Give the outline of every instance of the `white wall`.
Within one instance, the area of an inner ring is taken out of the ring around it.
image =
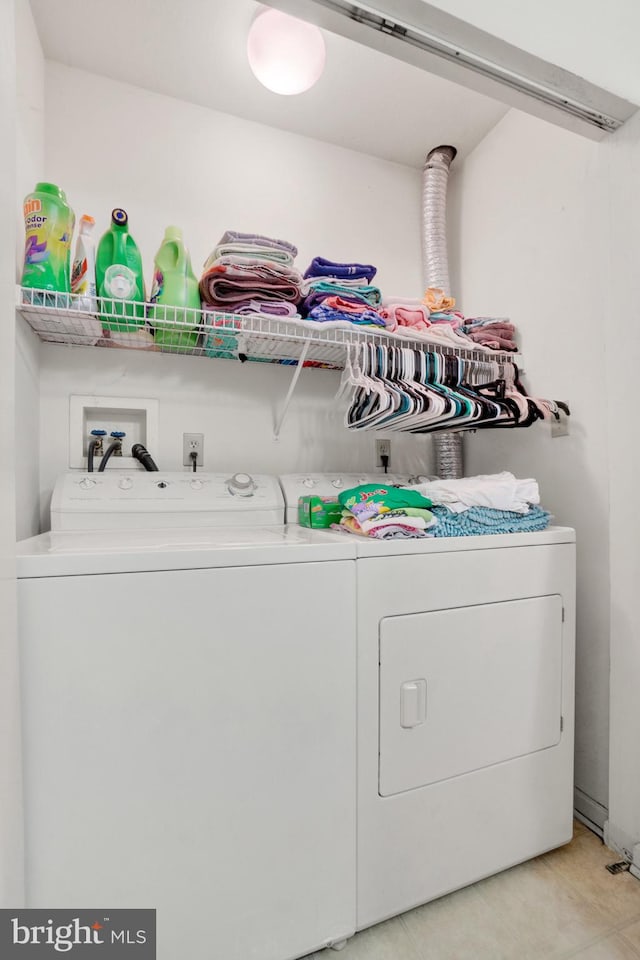
[[[128,211],[130,231],[143,251],[147,283],[151,281],[153,259],[168,224],[181,225],[197,272],[225,229],[254,231],[290,240],[299,247],[298,265],[304,270],[314,255],[378,264],[377,280],[387,292],[421,293],[419,245],[420,231],[420,176],[417,170],[150,92],[47,61],[46,74],[46,173],[49,178],[63,186],[78,217],[85,212],[96,216],[98,237],[108,226],[111,209],[120,205]],[[77,137],[69,131],[69,109],[78,117],[99,116],[99,127],[92,136]]]
[[[634,409],[640,363],[640,330],[638,326],[638,306],[640,299],[640,117],[636,116],[602,148],[609,187],[608,245],[610,253],[607,276],[607,390],[610,473],[611,525],[611,747],[609,840],[619,848],[630,850],[640,841],[640,759],[638,751],[640,736],[640,523],[637,504],[640,457]],[[640,868],[640,858],[636,850],[635,863]]]
[[[16,7],[16,181],[18,201],[15,205],[16,279],[20,279],[24,241],[24,221],[22,211],[22,198],[32,191],[37,181],[42,179],[44,170],[44,58],[28,0],[17,0]],[[16,325],[15,406],[15,430],[19,446],[19,454],[16,458],[16,531],[18,540],[33,535],[39,531],[39,343],[27,326],[20,323]]]
[[[225,228],[256,231],[292,240],[300,249],[298,264],[303,270],[314,255],[378,264],[378,279],[385,292],[419,296],[422,290],[420,252],[420,173],[414,169],[212,111],[52,63],[46,63],[46,178],[63,186],[78,217],[85,212],[96,215],[98,235],[107,228],[112,207],[123,206],[130,215],[130,230],[142,249],[148,283],[151,277],[153,258],[167,224],[176,223],[184,228],[196,273]],[[40,481],[42,522],[48,526],[48,501],[55,478],[68,468],[68,398],[71,393],[157,397],[160,402],[160,449],[152,452],[164,469],[181,469],[182,432],[205,432],[206,469],[276,472],[374,468],[374,438],[347,432],[333,402],[340,376],[328,371],[305,369],[279,441],[272,440],[273,417],[284,397],[292,373],[291,368],[111,350],[41,346],[40,411],[41,447]],[[392,439],[392,469],[413,472],[427,472],[429,441],[406,436]],[[92,138],[69,135],[69,104],[77,116],[100,116],[100,131]]]
[[[44,77],[45,63],[41,45],[28,0],[16,0],[15,8],[16,62],[16,102],[17,106],[16,123],[16,175],[19,204],[15,206],[16,226],[16,281],[20,279],[24,246],[24,223],[21,199],[34,188],[36,181],[42,179],[44,159]]]
[[[0,787],[0,908],[19,907],[23,901],[23,837],[21,791],[20,730],[18,656],[16,631],[14,470],[15,455],[13,406],[14,376],[15,276],[14,272],[15,236],[15,201],[16,179],[15,157],[10,150],[4,150],[0,194],[0,449],[0,613]],[[16,135],[16,56],[14,38],[14,0],[5,0],[0,6],[0,142],[11,145]]]
[[[466,441],[466,473],[511,469],[519,476],[535,476],[540,482],[543,504],[556,516],[556,522],[576,527],[578,547],[577,693],[576,716],[576,785],[590,798],[606,808],[608,788],[608,716],[609,620],[607,419],[604,380],[603,265],[599,247],[603,212],[597,170],[599,146],[531,117],[511,111],[465,161],[454,179],[452,225],[461,278],[460,295],[465,313],[510,316],[518,327],[528,384],[538,396],[566,400],[572,411],[569,437],[553,439],[544,423],[520,431],[484,431]]]
[[[16,438],[15,491],[16,536],[18,540],[38,534],[40,527],[40,343],[35,335],[25,323],[18,321],[15,326],[15,434]]]
[[[335,371],[304,369],[278,441],[273,439],[273,422],[285,396],[293,368],[275,365],[194,358],[116,350],[96,350],[43,345],[41,380],[41,504],[43,529],[48,529],[48,506],[55,478],[68,469],[67,423],[70,393],[111,396],[155,397],[159,398],[160,449],[151,451],[161,469],[182,470],[182,432],[202,432],[205,436],[205,470],[216,472],[282,473],[339,470],[374,470],[374,435],[355,436],[343,427],[343,406],[337,407],[333,401],[341,375]],[[392,442],[393,469],[416,473],[426,470],[428,443],[427,439],[394,436]]]

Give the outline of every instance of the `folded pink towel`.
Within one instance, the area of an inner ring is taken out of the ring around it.
[[[428,329],[430,325],[428,308],[419,301],[399,298],[392,301],[386,301],[380,312],[388,329],[395,330],[398,326],[424,330]]]
[[[328,296],[321,302],[326,306],[344,313],[351,313],[358,314],[366,312],[372,309],[368,303],[362,302],[356,302],[345,299],[339,296]]]
[[[222,257],[205,271],[200,281],[200,291],[202,299],[207,303],[216,306],[231,307],[233,303],[250,299],[290,301],[296,303],[300,300],[302,279],[298,271],[285,265],[267,261],[243,262],[233,262],[234,258]]]
[[[425,305],[424,305],[422,300],[418,298],[411,298],[394,296],[392,297],[385,297],[383,301],[383,307],[391,307],[399,305],[402,306],[419,307],[423,307],[428,315],[429,313],[429,308]]]

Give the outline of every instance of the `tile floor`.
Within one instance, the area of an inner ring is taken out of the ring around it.
[[[324,951],[314,954],[309,960],[471,960],[562,960],[575,957],[579,960],[640,960],[640,883],[627,872],[612,876],[604,867],[619,858],[582,824],[575,822],[573,842],[568,845],[360,933],[350,940],[342,952]]]

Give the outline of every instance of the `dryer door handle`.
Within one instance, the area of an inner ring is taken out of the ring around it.
[[[403,682],[400,691],[400,723],[402,727],[408,729],[423,724],[426,720],[427,684],[424,678]]]

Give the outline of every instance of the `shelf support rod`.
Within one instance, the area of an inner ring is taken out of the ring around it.
[[[311,339],[306,339],[296,366],[294,370],[294,373],[279,416],[276,421],[274,428],[274,439],[278,440],[290,404],[308,353],[311,343]]]

